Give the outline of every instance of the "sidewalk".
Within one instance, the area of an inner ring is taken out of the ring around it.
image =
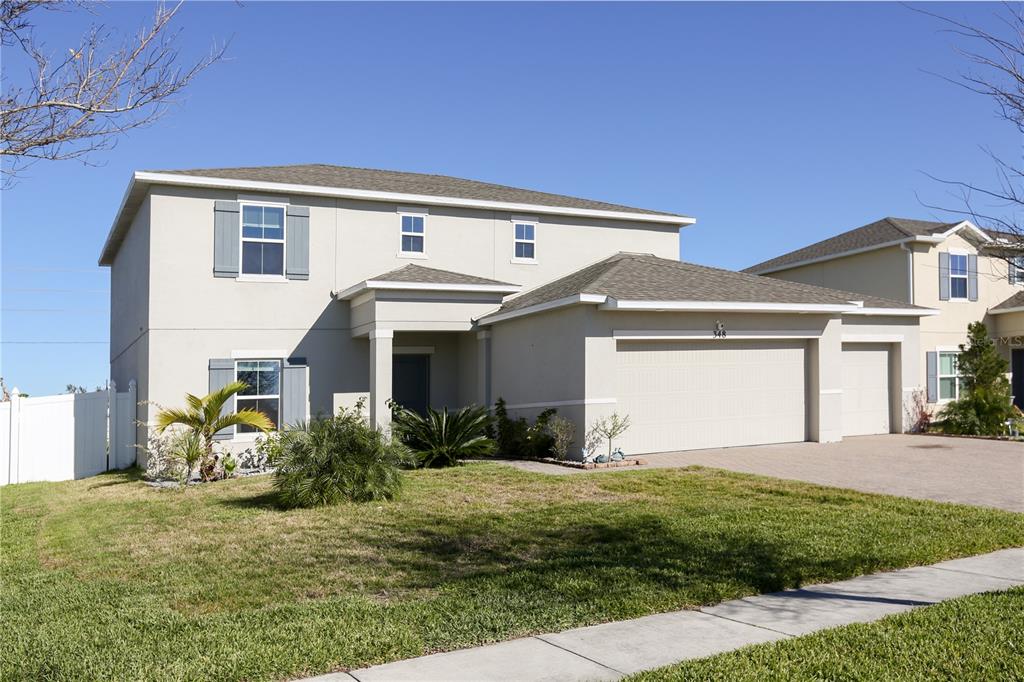
[[[839,582],[738,599],[698,610],[684,610],[514,640],[491,645],[410,659],[345,673],[335,673],[308,679],[317,682],[434,681],[548,680],[553,681],[614,680],[633,673],[686,660],[705,657],[749,645],[793,637],[832,627],[877,620],[886,616],[965,595],[1007,589],[1024,583],[1024,547],[925,566],[869,575]]]

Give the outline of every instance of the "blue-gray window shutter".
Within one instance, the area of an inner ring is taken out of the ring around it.
[[[235,277],[239,276],[240,248],[240,211],[238,202],[218,200],[214,202],[214,277]]]
[[[309,279],[309,208],[301,206],[289,206],[287,210],[286,249],[286,261],[285,274],[288,279],[298,279],[305,280]]]
[[[938,353],[934,351],[930,351],[926,353],[927,396],[927,403],[935,403],[938,399]]]
[[[968,301],[978,301],[978,256],[971,253],[968,257]]]
[[[211,393],[222,388],[235,380],[235,364],[233,359],[209,359],[209,389]],[[216,432],[214,438],[220,440],[233,438],[234,432],[233,427]],[[234,399],[227,401],[222,409],[221,415],[230,414],[233,410]]]
[[[950,296],[949,267],[949,254],[946,252],[941,252],[938,254],[939,258],[939,299],[943,301],[949,300]]]
[[[299,422],[307,419],[308,413],[307,364],[305,358],[297,357],[292,357],[287,359],[282,371],[281,406],[281,424],[282,428],[294,425]]]

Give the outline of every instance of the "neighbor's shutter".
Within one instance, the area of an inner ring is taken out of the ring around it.
[[[968,301],[978,301],[978,259],[977,255],[972,254],[968,256]]]
[[[235,367],[234,360],[229,359],[209,359],[209,391],[212,392],[220,389],[235,380]],[[234,428],[227,428],[216,433],[214,438],[220,440],[233,438]],[[233,399],[224,404],[221,412],[221,416],[232,413],[234,400]]]
[[[281,408],[281,427],[285,428],[307,419],[308,414],[307,366],[305,358],[293,357],[287,359],[282,371]]]
[[[938,352],[931,351],[926,353],[927,391],[927,402],[934,403],[938,401]]]
[[[939,252],[939,299],[945,301],[949,300],[950,294],[949,271],[949,254],[945,252]]]
[[[240,227],[239,202],[218,200],[214,204],[215,217],[214,230],[214,277],[237,277],[239,273]]]
[[[298,279],[305,280],[309,279],[309,208],[301,206],[289,206],[287,210],[286,249],[286,278],[291,279]]]

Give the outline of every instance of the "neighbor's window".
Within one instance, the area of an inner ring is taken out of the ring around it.
[[[283,207],[277,206],[249,205],[242,204],[242,274],[261,275],[283,275],[285,239],[285,211]]]
[[[950,298],[955,299],[968,299],[968,259],[967,255],[959,254],[950,254],[949,259],[950,283]]]
[[[958,358],[958,352],[940,352],[938,358],[939,400],[955,400],[959,397],[960,385]]]
[[[420,215],[411,215],[403,214],[401,217],[401,252],[409,254],[424,254],[424,216]]]
[[[241,360],[236,363],[236,378],[247,385],[246,389],[239,392],[236,398],[236,410],[250,408],[264,413],[275,425],[279,425],[279,412],[281,360]],[[258,429],[239,425],[238,432],[254,432]]]
[[[519,259],[531,260],[535,259],[536,242],[535,241],[535,224],[516,222],[514,225],[514,258]]]
[[[1011,279],[1012,282],[1018,284],[1024,284],[1024,256],[1018,256],[1013,258],[1009,266],[1013,275]]]

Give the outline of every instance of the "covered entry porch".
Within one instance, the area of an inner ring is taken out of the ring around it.
[[[339,300],[348,301],[351,309],[352,336],[369,340],[369,414],[372,425],[386,427],[390,421],[392,399],[407,408],[423,412],[427,407],[440,408],[490,403],[490,331],[475,331],[473,321],[499,307],[505,296],[520,291],[518,285],[414,265],[410,265],[359,283],[337,294]]]

